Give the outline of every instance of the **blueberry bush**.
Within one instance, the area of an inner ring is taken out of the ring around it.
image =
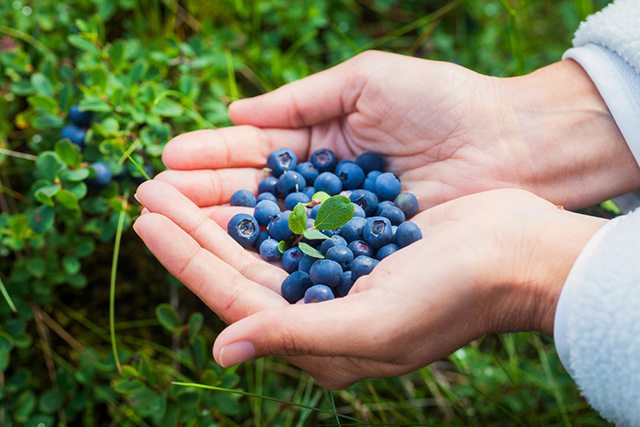
[[[490,335],[461,349],[446,359],[399,378],[364,381],[345,390],[330,393],[314,384],[307,375],[274,357],[224,370],[211,361],[210,346],[223,324],[157,264],[129,228],[140,209],[131,196],[140,182],[164,169],[159,155],[168,139],[184,131],[229,125],[225,107],[234,99],[267,91],[346,59],[369,48],[456,62],[481,72],[504,76],[524,73],[560,58],[580,20],[607,3],[602,0],[456,0],[298,0],[224,0],[207,2],[192,0],[5,0],[0,7],[0,426],[55,426],[78,425],[192,426],[431,425],[541,425],[560,424],[599,425],[603,422],[588,406],[561,365],[548,338],[533,334]]]

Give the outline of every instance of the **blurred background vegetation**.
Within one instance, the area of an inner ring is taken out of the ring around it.
[[[202,1],[190,0],[6,0],[0,3],[0,330],[0,425],[275,426],[359,425],[601,425],[605,422],[587,406],[558,360],[551,339],[535,334],[491,335],[460,349],[448,358],[404,377],[363,381],[345,390],[330,393],[314,384],[306,374],[274,357],[224,370],[212,363],[209,348],[223,325],[151,257],[129,226],[140,210],[130,197],[141,178],[140,169],[162,171],[160,156],[163,145],[172,135],[194,129],[229,125],[225,107],[234,99],[264,92],[337,63],[367,49],[380,49],[414,56],[455,62],[485,74],[509,76],[526,73],[560,58],[580,21],[607,3],[601,0],[479,0],[457,1],[425,0],[247,0]],[[73,103],[94,112],[96,119],[88,132],[84,151],[59,137]],[[87,186],[88,162],[105,161],[117,178],[104,189]],[[212,385],[216,390],[172,385],[172,380]]]

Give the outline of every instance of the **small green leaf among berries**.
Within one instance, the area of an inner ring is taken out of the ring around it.
[[[317,214],[314,224],[314,229],[325,230],[331,230],[338,229],[349,221],[354,216],[354,207],[349,198],[342,195],[335,195],[323,202]]]
[[[326,240],[331,238],[329,237],[320,231],[315,229],[309,228],[304,231],[304,237],[309,240]]]
[[[308,243],[301,242],[299,245],[299,249],[305,254],[309,256],[314,258],[323,259],[325,258],[323,254],[318,250],[307,244]]]
[[[277,247],[279,252],[282,254],[288,249],[288,247],[287,243],[283,240],[281,241],[280,241]]]

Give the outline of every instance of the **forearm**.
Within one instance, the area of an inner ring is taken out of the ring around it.
[[[595,86],[580,65],[569,59],[548,66],[528,75],[506,80],[507,99],[511,100],[513,115],[510,123],[514,139],[518,144],[517,149],[526,151],[522,158],[530,159],[521,182],[523,186],[555,203],[571,208],[584,207],[636,189],[640,188],[640,169],[606,105]]]

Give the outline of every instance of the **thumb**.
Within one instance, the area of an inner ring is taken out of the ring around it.
[[[296,304],[281,308],[262,311],[238,321],[227,327],[217,338],[213,348],[214,359],[220,366],[227,367],[256,358],[272,354],[283,356],[300,356],[304,355],[323,356],[371,356],[371,346],[376,346],[377,334],[372,326],[380,311],[373,308],[366,293],[356,293],[344,298],[312,304]]]
[[[366,52],[329,69],[297,81],[285,85],[269,93],[252,98],[236,101],[229,106],[229,114],[235,125],[251,125],[260,127],[295,128],[314,125],[328,120],[346,115],[355,111],[356,103],[367,80],[367,74],[372,67],[373,57],[384,54],[378,52]]]

